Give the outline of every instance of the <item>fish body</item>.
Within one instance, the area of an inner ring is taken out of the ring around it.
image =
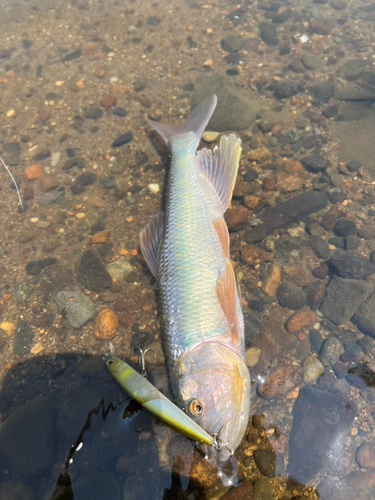
[[[156,123],[151,123],[164,138],[171,152],[171,159],[165,212],[157,215],[141,233],[141,247],[144,257],[157,281],[161,308],[161,317],[164,346],[167,358],[172,388],[178,405],[194,418],[209,434],[219,434],[223,443],[232,450],[236,449],[242,438],[248,422],[250,401],[250,380],[244,354],[244,324],[239,294],[229,256],[229,234],[223,216],[230,202],[237,173],[241,150],[240,141],[235,135],[223,136],[219,147],[212,151],[206,149],[196,152],[202,134],[216,106],[216,96],[212,96],[201,103],[183,124],[173,127]],[[221,451],[221,460],[227,459],[227,452],[224,447]]]
[[[119,385],[123,389],[147,410],[151,414],[156,417],[162,422],[188,438],[209,445],[214,445],[214,439],[185,413],[167,398],[159,391],[147,380],[130,366],[119,358],[109,358],[106,362],[107,369]]]

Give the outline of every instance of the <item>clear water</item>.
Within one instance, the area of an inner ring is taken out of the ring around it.
[[[25,1],[1,0],[0,5],[0,153],[17,181],[26,211],[18,210],[17,194],[5,169],[0,169],[0,377],[0,498],[12,500],[123,499],[212,499],[267,498],[373,499],[375,488],[375,329],[371,301],[374,280],[370,263],[375,246],[374,153],[374,5],[369,1],[176,1]],[[158,356],[149,355],[146,368],[152,382],[170,396],[157,315],[157,303],[154,282],[139,252],[139,231],[163,205],[169,159],[167,148],[147,124],[146,118],[177,124],[209,92],[219,94],[218,114],[207,130],[218,132],[236,131],[243,141],[243,152],[233,204],[227,219],[231,232],[231,254],[243,295],[249,367],[253,383],[250,423],[237,453],[239,487],[224,487],[213,468],[194,448],[194,444],[158,423],[122,394],[106,371],[102,358],[112,341],[116,354],[136,364],[133,347],[153,345]],[[293,207],[287,222],[256,240],[251,235],[271,222],[269,210],[312,189],[329,200],[309,211],[307,198]],[[286,159],[297,161],[316,154],[331,162],[320,167],[284,163]],[[278,269],[282,282],[292,283],[285,301],[266,287],[278,282]],[[82,265],[82,254],[102,263],[92,277]],[[114,312],[102,329],[98,327],[97,313],[105,308]],[[343,246],[344,263],[324,265]],[[67,290],[82,294],[62,297],[63,305],[58,309],[55,296]],[[345,220],[342,233],[331,224],[336,218]],[[84,301],[77,312],[68,307],[78,298]],[[292,324],[287,320],[298,310],[306,311]],[[360,169],[344,167],[353,160],[361,161]],[[251,243],[262,250],[255,258]],[[91,238],[104,230],[99,243]],[[333,288],[338,275],[341,289]]]

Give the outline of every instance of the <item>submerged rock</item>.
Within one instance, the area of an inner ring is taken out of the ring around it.
[[[70,325],[74,328],[79,329],[81,328],[95,317],[96,311],[96,307],[89,297],[80,291],[60,291],[55,295],[54,299],[60,311],[65,313]]]
[[[359,253],[355,251],[338,252],[331,257],[327,263],[340,277],[350,279],[357,279],[362,280],[375,273],[375,265],[368,260]]]
[[[354,315],[351,320],[357,327],[361,332],[375,338],[375,293],[372,293],[359,307]]]
[[[327,391],[305,386],[300,391],[293,409],[293,423],[289,440],[289,475],[295,480],[304,484],[309,482],[322,470],[334,470],[344,460],[345,440],[356,413],[356,407],[352,401],[338,394]]]
[[[92,291],[100,292],[112,286],[112,279],[105,266],[97,250],[93,249],[87,249],[82,256],[78,270],[78,281],[86,288]]]

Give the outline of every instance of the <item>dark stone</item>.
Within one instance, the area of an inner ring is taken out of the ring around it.
[[[19,318],[16,326],[14,344],[13,349],[13,353],[20,356],[24,356],[29,353],[33,341],[34,333],[32,329],[27,322]]]
[[[313,281],[306,284],[303,288],[303,290],[306,294],[306,303],[310,308],[310,309],[314,311],[318,309],[323,299],[325,291],[325,287],[323,283],[319,281]]]
[[[32,261],[27,264],[25,268],[27,274],[32,275],[32,276],[40,274],[42,270],[42,269],[55,263],[57,259],[51,258],[44,258],[46,259],[41,259],[36,261]]]
[[[319,353],[323,343],[323,338],[319,330],[313,329],[309,331],[309,338],[311,350],[311,352],[317,354]]]
[[[358,170],[362,165],[360,161],[356,160],[352,160],[346,164],[346,168],[351,172],[353,172],[358,171]]]
[[[258,178],[258,172],[254,169],[250,167],[247,171],[243,177],[243,180],[246,182],[251,182]]]
[[[254,315],[250,313],[244,314],[245,337],[245,343],[246,347],[250,347],[252,343],[260,334],[262,330],[263,326],[260,320]]]
[[[359,339],[357,342],[361,349],[365,354],[367,354],[371,353],[373,346],[372,347],[372,342],[368,336],[365,336],[361,338],[363,339]]]
[[[293,12],[291,8],[284,8],[286,9],[279,11],[281,12],[276,13],[274,17],[272,18],[272,22],[280,24],[285,22],[292,18],[293,14]]]
[[[370,284],[360,280],[337,278],[339,277],[334,276],[326,288],[326,294],[322,303],[320,310],[325,317],[337,324],[343,324],[349,321],[350,319],[363,302],[367,299],[374,289]]]
[[[345,450],[345,439],[356,414],[356,407],[352,401],[338,394],[306,386],[301,388],[293,409],[293,423],[289,440],[289,475],[296,481],[303,484],[310,482],[318,473],[324,470],[331,470],[337,462],[345,458],[338,456],[339,450]]]
[[[260,25],[260,36],[263,41],[268,45],[271,46],[275,46],[278,44],[278,40],[277,33],[275,26],[271,24],[266,22],[262,22]]]
[[[326,103],[334,96],[335,90],[335,86],[333,82],[327,81],[325,82],[319,83],[313,86],[312,90],[314,96],[318,101]]]
[[[334,228],[334,232],[336,236],[345,237],[351,235],[356,235],[357,233],[357,228],[355,223],[349,219],[343,218],[344,217],[340,218],[339,218]]]
[[[264,310],[264,304],[259,300],[258,300],[252,299],[254,300],[249,300],[248,303],[249,308],[257,312],[263,312]]]
[[[302,147],[307,150],[311,149],[316,146],[319,142],[318,136],[312,135],[310,136],[309,136],[305,139],[304,139],[302,143]]]
[[[275,477],[276,473],[276,452],[272,449],[256,449],[253,454],[255,462],[259,470],[263,476],[268,477]]]
[[[110,178],[106,178],[101,180],[100,179],[100,184],[106,189],[114,189],[116,186],[115,182],[111,179]]]
[[[74,185],[79,186],[87,186],[93,184],[96,180],[97,177],[95,173],[91,172],[84,172],[84,173],[77,177],[74,182]]]
[[[295,73],[303,73],[305,70],[305,68],[300,59],[295,58],[290,61],[288,65],[288,68]]]
[[[159,20],[156,16],[151,16],[147,18],[147,25],[153,26],[157,26],[160,22],[160,18]]]
[[[7,143],[2,146],[2,148],[3,152],[8,154],[11,155],[20,156],[21,154],[21,150],[20,143],[18,142],[10,142],[12,143]]]
[[[329,271],[328,267],[325,263],[321,263],[321,264],[312,270],[312,272],[313,276],[319,279],[325,279],[328,275],[328,271]]]
[[[113,109],[112,114],[119,117],[125,117],[128,113],[125,109],[120,107],[117,107]]]
[[[307,171],[316,172],[321,172],[325,171],[327,167],[328,167],[332,164],[331,163],[319,154],[312,154],[301,159],[300,161],[303,166]]]
[[[337,275],[343,278],[364,280],[367,277],[375,273],[375,265],[373,264],[359,253],[354,251],[347,251],[345,252],[337,251],[332,256],[327,263]]]
[[[187,83],[183,85],[182,90],[187,91],[193,91],[195,87],[193,83]]]
[[[287,281],[280,284],[277,289],[276,295],[280,306],[295,310],[302,309],[306,304],[306,293],[299,287],[293,283]]]
[[[147,84],[147,79],[143,76],[139,76],[135,82],[133,87],[136,92],[142,91],[146,86]]]
[[[277,99],[281,99],[290,97],[294,95],[298,92],[298,85],[292,80],[287,79],[289,80],[283,80],[279,82],[278,83],[276,88],[274,92],[275,96]]]
[[[70,159],[65,162],[62,168],[63,171],[67,171],[71,169],[76,166],[77,166],[78,162],[79,159],[76,157]]]
[[[88,119],[96,120],[101,118],[103,115],[103,111],[99,108],[95,107],[90,109],[85,113],[85,118]]]
[[[338,69],[337,73],[339,77],[349,80],[355,80],[364,70],[368,66],[368,62],[366,60],[358,59],[353,59],[345,62],[343,66]]]
[[[345,249],[348,251],[352,251],[357,250],[360,244],[361,240],[359,237],[355,236],[347,236],[345,239]]]
[[[5,458],[10,465],[13,473],[27,480],[42,476],[46,474],[49,475],[55,462],[55,438],[56,432],[55,427],[56,411],[53,399],[43,396],[39,396],[21,406],[3,422],[0,432],[0,455]]]
[[[375,293],[372,293],[359,307],[353,316],[351,320],[354,325],[363,333],[372,337],[375,338]]]
[[[95,249],[89,249],[84,252],[81,258],[79,265],[77,279],[86,289],[93,291],[100,292],[112,286],[112,279],[105,266],[97,250]]]
[[[326,118],[333,118],[337,116],[339,111],[339,109],[337,105],[332,105],[325,107],[322,111],[322,115]]]
[[[349,369],[348,372],[348,377],[355,377],[360,379],[365,384],[359,388],[367,388],[365,387],[375,388],[375,372],[370,369],[367,363],[362,363],[357,366]]]
[[[239,65],[242,62],[243,58],[242,54],[236,53],[232,53],[224,57],[224,60],[228,65],[235,66]]]
[[[86,191],[86,190],[85,186],[84,186],[75,185],[71,186],[71,192],[75,195],[81,194]]]
[[[51,155],[51,151],[47,149],[48,150],[43,150],[36,154],[33,158],[33,160],[37,162],[42,161],[50,157]]]
[[[331,252],[330,251],[328,243],[324,240],[318,236],[311,236],[309,239],[309,243],[312,249],[318,258],[325,259],[329,258]]]
[[[347,367],[341,363],[340,362],[336,362],[332,367],[333,370],[337,378],[342,379],[347,375]]]
[[[68,62],[76,59],[82,56],[82,51],[81,49],[77,49],[77,50],[70,53],[69,53],[61,59],[61,62]]]
[[[227,36],[221,40],[221,46],[224,51],[229,53],[233,53],[237,52],[245,47],[246,41],[240,36],[229,35]]]
[[[345,239],[342,237],[337,236],[329,239],[329,244],[333,245],[338,248],[343,249],[345,249]]]
[[[279,47],[279,55],[281,56],[288,55],[291,51],[290,47],[286,42]]]
[[[112,144],[111,147],[115,148],[129,143],[133,140],[133,136],[132,133],[128,132],[119,136]]]

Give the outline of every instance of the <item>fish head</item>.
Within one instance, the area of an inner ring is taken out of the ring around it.
[[[180,406],[205,430],[210,434],[218,437],[220,444],[218,457],[221,462],[229,458],[230,452],[234,452],[242,440],[248,423],[250,406],[250,378],[248,369],[243,360],[236,352],[226,345],[216,342],[207,342],[199,345],[183,355],[179,366],[177,393]],[[210,451],[203,446],[205,453]]]

